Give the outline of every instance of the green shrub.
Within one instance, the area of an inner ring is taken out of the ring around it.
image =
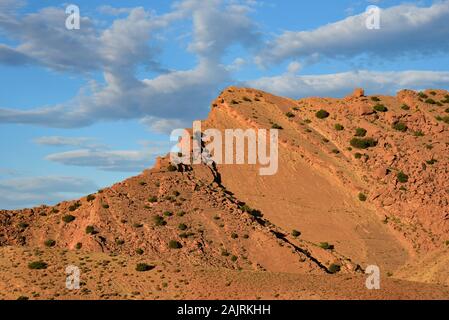
[[[334,127],[336,131],[340,131],[344,130],[344,126],[340,124],[336,123]]]
[[[151,203],[154,203],[158,201],[157,197],[156,196],[152,196],[147,200]]]
[[[62,217],[62,221],[66,223],[69,223],[75,220],[76,218],[75,216],[71,215],[65,215]]]
[[[238,238],[238,234],[234,233],[232,233],[231,236],[232,239],[237,239]]]
[[[173,213],[169,211],[165,211],[163,214],[164,216],[169,217],[173,216]]]
[[[153,217],[153,220],[156,226],[165,226],[167,224],[163,217],[162,217],[158,215]]]
[[[243,97],[243,100],[247,102],[252,102],[252,100],[251,99],[247,97]]]
[[[292,234],[293,237],[299,237],[301,234],[302,233],[296,230],[293,230],[291,234]]]
[[[421,137],[425,135],[421,130],[417,130],[419,131],[416,131],[412,134],[417,137]]]
[[[331,264],[328,269],[329,272],[333,274],[334,274],[340,271],[341,270],[341,266],[337,264]]]
[[[313,122],[309,119],[306,119],[305,118],[304,123],[309,124]]]
[[[104,204],[101,206],[105,209],[109,209],[109,205],[108,204]]]
[[[95,195],[91,194],[92,195],[88,195],[86,199],[86,200],[90,202],[96,199]]]
[[[285,115],[289,118],[294,118],[295,116],[296,115],[291,112],[287,112]]]
[[[140,248],[137,248],[135,252],[137,253],[135,254],[142,255],[144,252],[144,250]]]
[[[357,153],[354,154],[354,157],[357,159],[361,159],[362,158],[362,154],[357,152]]]
[[[332,153],[337,154],[341,153],[340,152],[338,149],[334,149],[333,148]]]
[[[409,179],[409,176],[404,173],[405,172],[400,171],[397,175],[397,180],[401,183],[407,183]]]
[[[167,169],[169,172],[173,172],[177,171],[177,167],[171,164],[167,167]]]
[[[123,245],[125,242],[125,240],[121,239],[116,239],[115,242],[117,245]]]
[[[430,98],[429,98],[425,100],[426,103],[434,105],[438,103],[434,100]]]
[[[226,256],[226,257],[230,255],[230,253],[226,250],[222,250],[221,254],[222,256]]]
[[[93,234],[95,233],[95,229],[94,226],[90,226],[92,225],[88,226],[87,226],[85,230],[86,234]]]
[[[48,266],[48,264],[40,260],[41,261],[34,261],[28,264],[28,268],[31,269],[35,269],[37,270],[42,269],[46,269]]]
[[[449,113],[449,108],[448,108],[444,111],[447,113]]]
[[[75,246],[75,250],[76,249],[78,250],[82,248],[82,243],[78,242]]]
[[[361,193],[359,193],[358,197],[360,201],[365,202],[367,200],[367,196],[365,194]]]
[[[396,131],[405,132],[409,129],[408,128],[407,125],[402,122],[398,121],[399,122],[395,122],[392,126],[392,128],[396,130]]]
[[[142,228],[143,226],[143,224],[139,223],[134,223],[133,226],[135,228]]]
[[[419,91],[418,96],[423,99],[427,99],[428,97],[424,92],[420,92]]]
[[[188,228],[187,225],[186,225],[182,223],[178,225],[178,229],[182,231],[186,230]]]
[[[331,250],[335,247],[332,245],[331,245],[327,242],[321,242],[319,245],[320,248],[327,250]]]
[[[435,159],[430,159],[432,160],[428,160],[425,162],[429,165],[433,165],[437,163],[438,161]]]
[[[329,117],[330,116],[329,112],[328,112],[325,110],[322,109],[317,112],[316,113],[316,117],[320,119],[325,119]]]
[[[355,148],[360,149],[366,149],[371,147],[375,147],[377,145],[377,141],[371,138],[362,138],[364,139],[358,138],[354,138],[350,140],[350,145]]]
[[[356,128],[355,133],[355,135],[353,136],[360,137],[365,137],[367,133],[367,130],[363,128]]]
[[[234,255],[231,256],[231,261],[236,262],[238,259],[238,257]]]
[[[370,98],[372,99],[371,100],[375,102],[377,102],[381,101],[378,97],[374,96]]]
[[[178,218],[179,217],[183,217],[186,213],[183,211],[181,211],[177,213]]]
[[[54,247],[56,245],[56,241],[52,239],[49,239],[44,241],[44,245],[47,247]]]
[[[70,205],[68,209],[69,209],[70,212],[72,212],[78,209],[81,205],[81,204],[77,202],[77,203]]]
[[[378,104],[374,106],[373,109],[378,112],[387,112],[388,110],[388,108],[381,104]]]
[[[403,110],[407,110],[405,111],[410,110],[410,107],[408,105],[404,104],[401,106],[402,111]]]
[[[239,102],[235,100],[233,100],[232,99],[231,104],[235,105],[239,104]]]
[[[283,129],[283,127],[275,123],[272,125],[272,129],[276,129],[281,130]]]
[[[178,241],[174,240],[170,240],[168,245],[170,249],[178,249],[182,248],[181,242],[180,244]]]
[[[141,272],[149,271],[155,268],[154,266],[146,264],[147,263],[138,263],[136,266],[136,271]]]
[[[21,229],[25,229],[30,225],[27,223],[23,222],[19,222],[18,225],[19,228]]]

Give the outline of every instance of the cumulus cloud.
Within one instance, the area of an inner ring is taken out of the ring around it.
[[[371,92],[393,94],[402,88],[418,89],[449,87],[449,72],[423,71],[381,72],[362,70],[364,71],[353,71],[334,74],[320,75],[297,75],[290,73],[286,73],[280,76],[266,77],[246,82],[247,86],[253,87],[280,95],[296,98],[310,96],[328,96],[339,97],[344,96],[352,92],[355,87],[362,87]]]
[[[32,177],[8,179],[0,180],[0,203],[1,209],[12,209],[26,207],[30,207],[39,204],[53,204],[65,200],[78,197],[84,194],[91,193],[97,189],[96,184],[89,180],[82,178],[58,176],[50,176],[46,177]]]
[[[400,5],[381,10],[381,28],[377,30],[366,29],[366,20],[367,16],[365,13],[349,17],[340,21],[322,26],[314,30],[308,31],[285,31],[274,39],[269,41],[263,51],[256,57],[256,61],[262,65],[276,64],[291,59],[326,58],[352,58],[365,54],[379,57],[383,59],[403,56],[409,54],[425,55],[449,52],[449,30],[447,23],[449,16],[449,0],[439,1],[428,7],[420,7],[409,4]]]
[[[238,5],[236,1],[226,2],[215,0],[206,2],[197,0],[185,0],[176,4],[171,12],[158,16],[141,8],[133,8],[125,18],[116,19],[110,27],[102,31],[96,29],[93,23],[88,18],[84,18],[80,34],[66,30],[62,26],[61,19],[65,18],[63,11],[53,8],[46,8],[37,13],[19,17],[0,18],[0,29],[6,29],[9,35],[21,40],[21,44],[14,49],[49,67],[60,70],[71,69],[90,71],[101,70],[104,75],[104,84],[84,88],[80,94],[69,101],[57,105],[28,110],[0,108],[0,122],[30,124],[52,127],[69,128],[86,126],[98,121],[111,121],[119,119],[141,119],[151,128],[161,130],[162,125],[177,124],[204,116],[208,109],[209,102],[222,87],[231,82],[230,72],[220,61],[230,46],[237,44],[252,46],[257,42],[257,35],[254,31],[255,26],[247,16],[249,7],[245,5]],[[156,31],[180,19],[191,19],[193,26],[193,37],[188,49],[198,56],[198,64],[190,70],[164,70],[153,58],[159,51],[147,43]],[[160,73],[153,78],[137,79],[135,67],[144,65]],[[47,32],[42,32],[41,26],[48,28]],[[148,125],[150,120],[156,121],[153,125]]]

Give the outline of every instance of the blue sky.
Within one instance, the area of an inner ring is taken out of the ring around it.
[[[81,20],[79,31],[65,28],[67,2],[57,1],[0,0],[0,191],[0,208],[17,208],[57,202],[90,193],[135,174],[152,165],[155,156],[165,154],[169,148],[168,133],[175,128],[190,126],[192,120],[206,118],[210,102],[227,85],[250,86],[295,98],[314,95],[343,97],[357,87],[364,87],[369,94],[394,94],[398,89],[449,88],[449,1],[333,0],[300,1],[214,0],[145,1],[141,0],[115,1],[89,0],[72,2],[80,8]],[[380,8],[380,29],[366,29],[366,8],[373,4]]]

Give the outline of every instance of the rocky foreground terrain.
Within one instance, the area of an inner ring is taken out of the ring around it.
[[[83,198],[50,206],[0,212],[0,297],[6,299],[300,299],[449,299],[449,274],[446,263],[449,259],[449,96],[447,91],[433,90],[418,92],[403,90],[395,96],[366,96],[360,88],[344,99],[323,98],[287,99],[253,89],[230,87],[222,92],[212,104],[209,118],[201,123],[204,128],[279,129],[279,172],[271,176],[259,176],[258,165],[208,165],[174,166],[166,156],[158,160],[154,168]],[[379,265],[382,277],[380,290],[367,290],[365,270],[368,265]],[[67,265],[80,267],[81,285],[79,290],[70,290],[65,287]]]

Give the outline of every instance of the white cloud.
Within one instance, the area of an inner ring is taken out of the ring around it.
[[[75,198],[88,193],[94,192],[97,188],[96,184],[89,180],[82,178],[55,176],[49,176],[47,177],[33,177],[19,178],[0,180],[0,205],[1,209],[9,209],[27,207],[43,204],[53,204],[63,200]]]
[[[119,119],[144,119],[146,124],[160,131],[162,125],[177,124],[192,120],[206,115],[210,101],[222,87],[231,82],[230,72],[220,61],[230,46],[237,44],[252,47],[257,41],[256,27],[247,16],[249,8],[234,1],[224,3],[217,0],[207,2],[196,0],[185,0],[176,4],[171,12],[158,16],[141,8],[132,9],[126,17],[115,20],[111,26],[103,31],[97,30],[89,19],[82,22],[82,33],[69,32],[61,27],[61,19],[65,17],[63,11],[53,8],[44,9],[37,13],[18,18],[0,19],[0,29],[6,29],[10,35],[22,40],[22,44],[12,50],[17,50],[44,65],[60,70],[103,70],[105,83],[97,86],[86,86],[79,95],[67,102],[52,106],[28,110],[0,108],[0,122],[30,124],[65,128],[86,126],[99,121],[111,121]],[[157,52],[148,43],[155,31],[167,26],[174,21],[191,18],[193,25],[193,38],[189,48],[198,56],[198,64],[190,70],[176,70],[168,72],[153,59]],[[135,72],[136,66],[144,65],[162,73],[150,79],[137,79]],[[38,27],[44,25],[50,30],[43,32]],[[156,122],[152,125],[147,124],[151,120]]]
[[[286,31],[267,43],[266,47],[256,58],[256,62],[262,65],[276,64],[289,59],[305,59],[315,56],[327,58],[350,58],[365,54],[376,56],[383,59],[411,54],[428,55],[449,52],[449,30],[447,23],[449,16],[449,0],[433,3],[430,7],[418,7],[414,5],[406,4],[388,8],[381,11],[381,28],[377,30],[367,30],[365,23],[367,16],[363,14],[352,16],[340,21],[322,26],[314,30],[308,31]]]
[[[40,145],[53,146],[61,146],[82,147],[91,149],[96,148],[103,148],[106,146],[98,143],[95,138],[83,137],[73,137],[51,136],[46,136],[44,137],[40,137],[33,140],[36,144]]]
[[[66,165],[85,167],[93,167],[99,170],[121,172],[139,172],[152,166],[155,156],[161,155],[166,153],[170,150],[168,142],[165,144],[159,144],[153,143],[141,150],[103,150],[81,149],[47,155],[45,159],[51,161],[61,164]]]
[[[417,89],[449,87],[449,72],[423,71],[381,72],[363,70],[323,75],[296,75],[288,73],[278,76],[262,78],[246,82],[246,85],[280,95],[295,98],[310,96],[330,96],[339,97],[344,96],[352,92],[355,87],[363,87],[366,91],[378,93],[395,94],[398,90],[406,88]]]

